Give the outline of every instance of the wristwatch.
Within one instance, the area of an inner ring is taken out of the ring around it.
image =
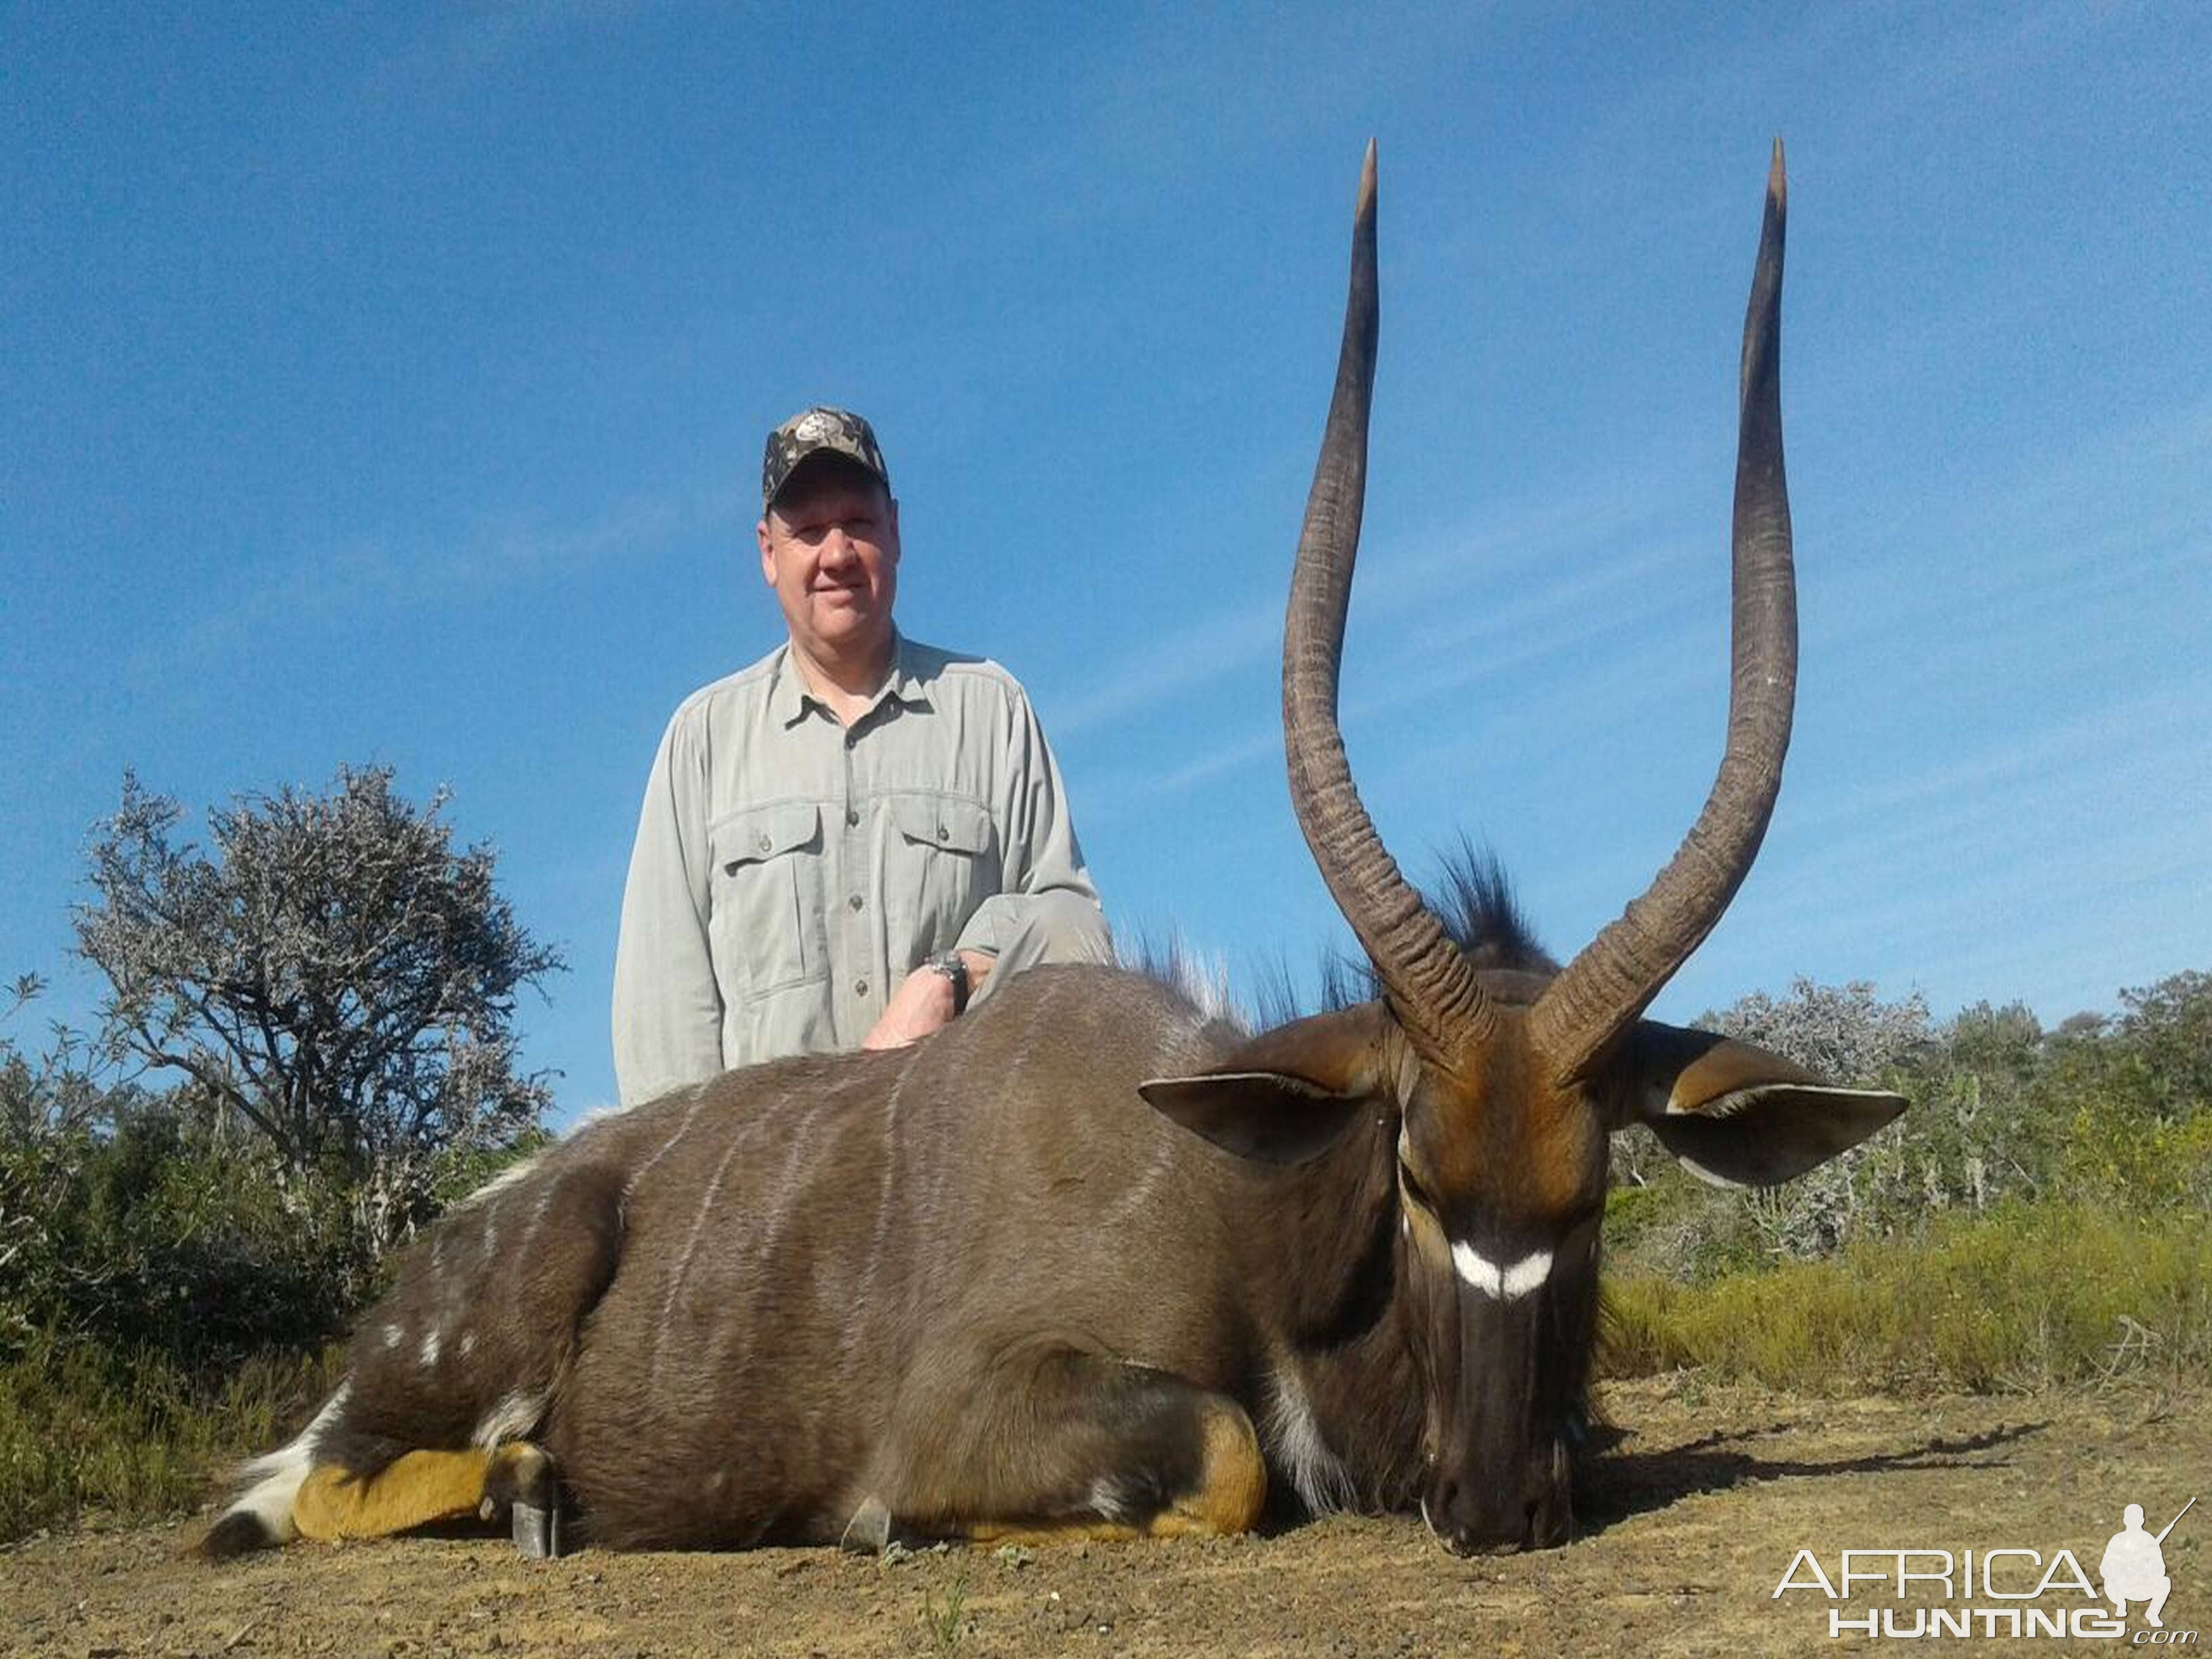
[[[951,987],[953,997],[953,1014],[957,1017],[963,1013],[968,1005],[970,991],[970,981],[967,965],[958,951],[944,951],[927,959],[922,965],[945,978]]]

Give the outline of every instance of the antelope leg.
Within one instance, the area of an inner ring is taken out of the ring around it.
[[[360,1477],[337,1464],[321,1464],[312,1470],[294,1501],[294,1522],[302,1536],[322,1540],[383,1536],[437,1522],[471,1518],[495,1519],[517,1501],[538,1501],[553,1487],[550,1460],[536,1446],[516,1441],[488,1452],[480,1449],[410,1451],[373,1475]]]
[[[917,1366],[915,1375],[938,1380],[902,1397],[885,1455],[866,1489],[883,1504],[898,1530],[988,1541],[1229,1534],[1248,1530],[1259,1518],[1267,1492],[1265,1468],[1251,1420],[1234,1401],[1175,1374],[1066,1346],[1033,1346],[1000,1357],[978,1376],[957,1366]]]

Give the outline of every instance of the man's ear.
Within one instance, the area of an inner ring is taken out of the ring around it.
[[[1616,1059],[1614,1129],[1635,1121],[1648,1124],[1665,1147],[1702,1178],[1722,1186],[1765,1186],[1792,1179],[1854,1146],[1898,1117],[1908,1105],[1905,1097],[1885,1091],[1835,1086],[1767,1050],[1718,1035],[1641,1020]]]
[[[1151,1079],[1138,1085],[1143,1098],[1164,1115],[1225,1150],[1255,1162],[1281,1165],[1305,1163],[1334,1146],[1373,1101],[1382,1075],[1383,1036],[1389,1026],[1377,1004],[1311,1016],[1247,1042],[1211,1072],[1194,1076]]]
[[[763,573],[767,585],[773,588],[775,585],[775,568],[769,528],[765,513],[756,526],[757,541],[761,559]]]

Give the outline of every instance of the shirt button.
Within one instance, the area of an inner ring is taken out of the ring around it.
[[[848,826],[857,826],[860,821],[860,815],[857,809],[848,807],[845,814],[845,821]]]
[[[855,981],[854,988],[855,994],[863,997],[868,994],[868,983],[864,978]]]
[[[937,837],[941,842],[949,840],[949,830],[947,827],[940,824],[937,830]]]
[[[851,896],[848,899],[848,905],[851,909],[856,912],[863,908],[863,898],[858,894]]]
[[[767,834],[763,833],[757,837],[757,846],[759,850],[764,853],[769,850],[771,846],[771,838]]]

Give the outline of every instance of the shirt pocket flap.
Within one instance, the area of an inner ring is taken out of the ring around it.
[[[814,844],[819,833],[820,809],[817,804],[800,801],[786,801],[739,811],[714,825],[710,836],[715,861],[732,873],[743,865],[758,862]]]
[[[910,842],[975,855],[986,854],[993,845],[994,828],[989,811],[975,801],[951,796],[904,795],[895,797],[890,804],[892,819],[902,836]]]

